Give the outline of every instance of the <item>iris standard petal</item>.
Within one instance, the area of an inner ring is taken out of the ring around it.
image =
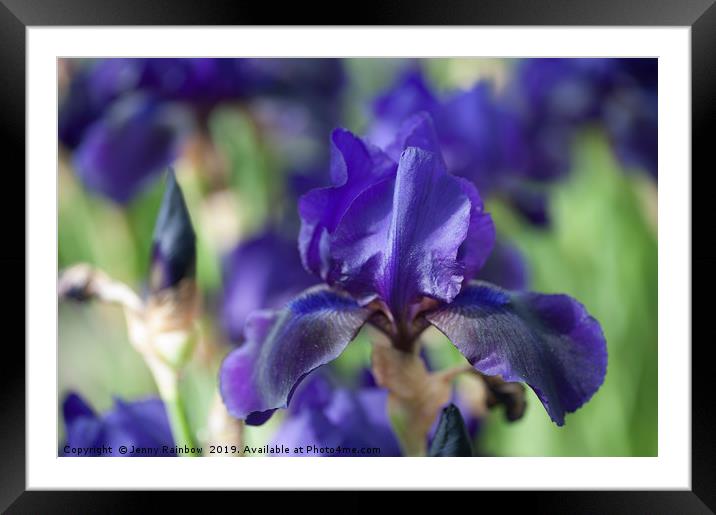
[[[327,235],[334,230],[355,198],[372,185],[395,173],[396,165],[389,157],[377,148],[365,143],[347,130],[337,129],[332,132],[331,165],[331,178],[334,186],[310,191],[299,200],[299,211],[302,221],[299,239],[299,248],[304,266],[309,270],[325,279],[327,274]]]
[[[395,316],[403,317],[409,304],[425,296],[449,302],[459,291],[463,276],[463,267],[458,258],[458,250],[467,236],[471,212],[470,200],[463,190],[460,180],[447,174],[439,154],[411,147],[403,152],[395,180],[387,179],[364,192],[352,205],[330,241],[331,251],[336,266],[342,274],[338,282],[355,295],[362,298],[371,293],[385,301]]]
[[[504,380],[525,382],[533,389],[544,405],[552,420],[558,425],[563,425],[565,414],[576,410],[592,397],[604,381],[607,362],[606,342],[600,325],[580,303],[568,296],[510,292],[488,283],[474,282],[464,288],[452,303],[426,315],[427,319],[447,336],[477,370],[488,375],[500,375]]]
[[[227,356],[222,364],[219,377],[221,394],[229,412],[237,418],[246,419],[251,414],[286,407],[294,389],[304,376],[316,368],[335,359],[355,336],[372,312],[358,305],[356,301],[346,295],[324,287],[315,287],[298,296],[282,310],[271,312],[260,312],[250,317],[246,327],[246,342]]]

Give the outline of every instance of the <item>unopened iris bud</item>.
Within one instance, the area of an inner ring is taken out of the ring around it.
[[[468,457],[473,455],[470,439],[463,419],[459,409],[453,404],[451,404],[442,410],[437,429],[429,450],[429,456],[434,457]]]
[[[155,294],[169,288],[177,288],[183,280],[194,280],[196,272],[196,237],[182,192],[176,180],[175,173],[171,169],[168,174],[166,188],[154,230],[151,260],[150,287],[151,294]]]
[[[193,335],[198,308],[198,298],[196,282],[196,237],[182,192],[173,173],[170,169],[167,180],[167,185],[154,230],[149,283],[149,295],[146,306],[145,319],[147,335],[155,352],[172,366],[179,367],[186,361],[193,347]]]

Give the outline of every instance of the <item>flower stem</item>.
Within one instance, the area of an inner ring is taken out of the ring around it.
[[[151,358],[147,359],[147,363],[153,375],[161,397],[164,403],[170,424],[175,444],[177,447],[190,449],[186,456],[198,456],[199,454],[186,416],[186,412],[178,386],[179,381],[178,372],[174,369],[164,362],[152,356]]]
[[[186,413],[181,397],[178,393],[174,398],[164,400],[174,439],[177,447],[186,448],[190,450],[187,456],[198,456],[199,454],[187,420]]]

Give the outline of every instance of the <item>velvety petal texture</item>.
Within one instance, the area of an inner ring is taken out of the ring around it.
[[[397,143],[403,147],[396,170],[380,168],[381,173],[363,173],[361,188],[353,188],[349,199],[337,188],[318,190],[310,193],[302,199],[302,254],[307,264],[320,262],[323,278],[330,284],[339,286],[353,295],[363,304],[377,297],[384,301],[397,318],[406,316],[409,305],[426,296],[448,302],[457,294],[464,278],[473,276],[485,262],[494,242],[494,228],[490,216],[484,212],[482,202],[474,186],[468,182],[448,174],[441,156],[430,117],[423,113],[408,119],[398,134]],[[371,164],[365,151],[351,155],[344,152],[334,168],[341,171],[340,163],[348,163],[348,170],[359,168],[358,163],[369,169]],[[325,212],[341,214],[325,223],[319,238],[311,215],[319,211],[318,206]],[[350,141],[360,150],[359,139],[351,135]]]
[[[66,440],[60,451],[61,456],[146,456],[141,452],[133,452],[133,448],[157,448],[160,456],[174,456],[173,448],[174,442],[164,404],[158,399],[152,398],[129,402],[116,399],[112,409],[101,415],[95,413],[82,397],[75,393],[70,393],[63,402],[63,410],[66,436]],[[71,448],[83,448],[88,450],[80,454],[71,452]],[[128,451],[125,455],[118,451],[121,445],[126,446]],[[111,452],[102,452],[97,448],[111,447]]]
[[[304,266],[327,281],[329,262],[328,236],[335,230],[353,201],[363,192],[371,186],[394,175],[397,165],[378,148],[364,142],[346,130],[338,129],[332,132],[331,165],[331,179],[334,186],[310,191],[299,200],[299,211],[302,222],[299,238],[299,247]]]
[[[282,310],[273,312],[264,311],[253,314],[248,320],[245,328],[246,342],[228,355],[222,363],[219,380],[222,397],[230,413],[237,418],[246,419],[247,423],[265,421],[265,417],[255,415],[279,408],[286,407],[294,389],[304,376],[316,368],[335,359],[355,336],[372,312],[362,307],[347,295],[322,287],[315,287],[298,296]]]
[[[576,410],[591,398],[604,381],[607,362],[606,342],[600,325],[579,302],[565,295],[551,295],[532,293],[511,292],[487,283],[475,282],[464,288],[452,303],[427,314],[426,318],[447,336],[477,370],[488,375],[500,375],[506,381],[527,383],[541,400],[552,420],[558,425],[563,425],[565,414]]]

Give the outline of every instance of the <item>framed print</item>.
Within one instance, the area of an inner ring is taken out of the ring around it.
[[[182,5],[165,18],[162,1],[140,9],[77,3],[7,2],[2,6],[5,139],[26,175],[6,174],[27,194],[23,232],[12,202],[4,204],[12,241],[4,262],[9,270],[25,266],[25,354],[15,347],[6,387],[7,450],[3,463],[3,505],[10,513],[53,512],[59,502],[79,511],[100,507],[112,511],[161,502],[155,494],[133,490],[210,491],[289,489],[517,490],[548,512],[585,512],[597,504],[609,511],[707,513],[716,506],[707,339],[700,339],[694,313],[708,309],[694,294],[711,290],[713,257],[710,245],[693,237],[695,225],[711,226],[695,180],[710,158],[706,132],[712,122],[715,8],[709,1],[621,6],[581,2],[582,10],[556,4],[509,9],[457,2],[453,14],[418,5],[402,18],[384,8],[353,26],[280,26],[282,17],[233,12],[229,6]]]

